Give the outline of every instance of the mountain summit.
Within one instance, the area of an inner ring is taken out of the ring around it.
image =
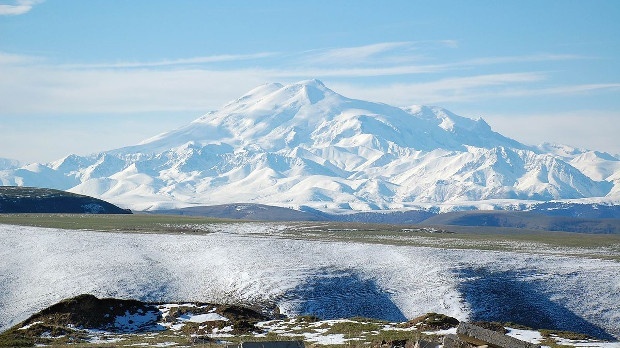
[[[320,149],[337,146],[346,148],[363,146],[388,152],[388,146],[428,151],[441,148],[462,151],[465,145],[494,147],[495,146],[526,147],[495,132],[481,119],[476,121],[455,115],[441,108],[417,107],[403,109],[387,105],[346,98],[331,90],[318,80],[309,80],[286,86],[279,84],[266,84],[254,89],[238,99],[227,104],[220,110],[208,113],[183,128],[148,139],[137,146],[119,150],[155,153],[191,142],[201,145],[223,143],[236,147],[251,148],[271,152],[297,148]]]
[[[35,185],[52,187],[97,197],[137,210],[159,209],[185,206],[248,202],[294,207],[305,206],[321,210],[370,210],[441,206],[491,206],[511,204],[518,201],[591,198],[608,201],[620,196],[620,161],[615,157],[597,152],[574,149],[559,154],[549,150],[552,146],[530,147],[497,133],[482,119],[475,120],[459,116],[439,107],[415,106],[404,108],[348,98],[331,90],[318,80],[310,80],[288,85],[273,83],[260,86],[215,111],[210,112],[181,128],[155,136],[136,145],[88,156],[73,155],[46,165],[32,165],[0,172],[3,185]]]

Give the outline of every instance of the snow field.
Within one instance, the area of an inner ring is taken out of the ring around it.
[[[525,309],[540,317],[558,318],[561,328],[574,329],[569,320],[594,333],[606,333],[620,338],[620,262],[544,254],[451,249],[288,239],[279,234],[286,225],[265,223],[208,225],[215,233],[203,235],[136,234],[66,230],[0,225],[0,237],[4,246],[0,252],[0,328],[4,330],[40,310],[65,298],[88,292],[100,297],[133,298],[148,301],[173,302],[183,301],[228,302],[277,305],[285,315],[314,313],[325,319],[361,315],[394,321],[407,319],[429,312],[443,313],[460,319],[501,318],[517,308],[508,304],[516,295]],[[519,313],[523,318],[528,319],[527,313]]]

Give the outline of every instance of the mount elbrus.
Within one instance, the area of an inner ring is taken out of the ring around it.
[[[316,79],[288,85],[266,84],[178,129],[148,139],[137,145],[86,156],[71,155],[49,164],[34,164],[0,171],[0,182],[4,185],[15,185],[49,187],[100,198],[133,210],[156,210],[198,205],[212,205],[236,202],[259,203],[286,207],[318,209],[324,211],[401,209],[439,207],[445,211],[457,207],[500,208],[510,206],[524,207],[531,202],[553,200],[579,200],[583,202],[614,203],[620,201],[620,160],[609,154],[556,145],[528,146],[493,131],[485,121],[461,117],[439,107],[419,106],[400,108],[384,104],[352,99],[339,95]]]

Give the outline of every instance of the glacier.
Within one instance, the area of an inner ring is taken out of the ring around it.
[[[4,185],[43,186],[93,196],[133,210],[153,210],[239,202],[267,204],[298,209],[303,206],[330,212],[440,208],[446,210],[474,207],[492,209],[550,200],[563,200],[612,204],[620,203],[620,159],[606,153],[550,144],[528,146],[496,132],[483,120],[462,117],[440,107],[428,106],[395,107],[385,104],[347,98],[333,91],[316,79],[286,85],[271,83],[257,87],[246,94],[178,129],[155,136],[136,145],[85,156],[71,155],[50,163],[0,168],[0,183]]]

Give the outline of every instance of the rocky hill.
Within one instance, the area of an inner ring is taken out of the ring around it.
[[[9,213],[64,213],[87,214],[131,214],[130,210],[124,209],[102,200],[91,197],[63,191],[52,189],[28,187],[8,186],[0,186],[0,213],[4,214]]]
[[[67,299],[42,310],[16,326],[0,334],[0,346],[33,346],[37,344],[52,344],[87,343],[99,336],[118,336],[145,333],[157,333],[167,330],[175,332],[182,338],[190,333],[197,335],[201,333],[205,341],[210,340],[204,334],[209,331],[227,328],[226,332],[238,335],[249,334],[259,330],[253,324],[269,319],[266,315],[251,309],[239,306],[202,303],[168,304],[147,303],[135,300],[126,300],[111,298],[100,299],[92,295],[86,294]],[[197,324],[203,324],[200,329]]]

